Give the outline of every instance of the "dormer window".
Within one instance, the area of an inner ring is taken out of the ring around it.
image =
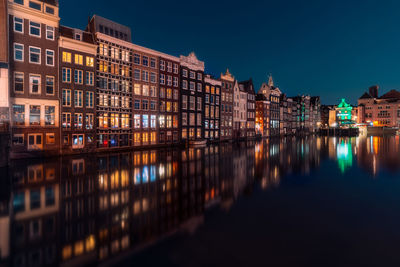
[[[75,33],[75,40],[81,41],[82,37],[80,33]]]

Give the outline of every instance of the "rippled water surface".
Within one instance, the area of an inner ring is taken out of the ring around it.
[[[198,149],[166,149],[12,162],[9,169],[0,169],[0,266],[93,265],[150,266],[400,266],[400,159],[400,141],[397,137],[327,138],[312,137],[302,139],[290,138],[250,143],[224,144]]]

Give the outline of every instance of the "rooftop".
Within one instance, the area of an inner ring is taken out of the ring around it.
[[[378,98],[381,99],[385,99],[400,100],[400,92],[399,92],[395,90],[393,90],[389,91],[389,92],[385,94]]]

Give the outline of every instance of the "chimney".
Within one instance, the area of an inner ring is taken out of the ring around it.
[[[371,86],[369,89],[369,94],[374,98],[378,98],[378,94],[379,86],[377,85],[373,85],[375,86]]]

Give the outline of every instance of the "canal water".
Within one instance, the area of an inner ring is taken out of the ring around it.
[[[248,143],[215,145],[197,149],[161,149],[34,160],[14,161],[9,168],[0,170],[0,266],[83,266],[87,265],[154,266],[400,266],[400,136],[388,137],[332,138],[325,137],[289,138]]]

